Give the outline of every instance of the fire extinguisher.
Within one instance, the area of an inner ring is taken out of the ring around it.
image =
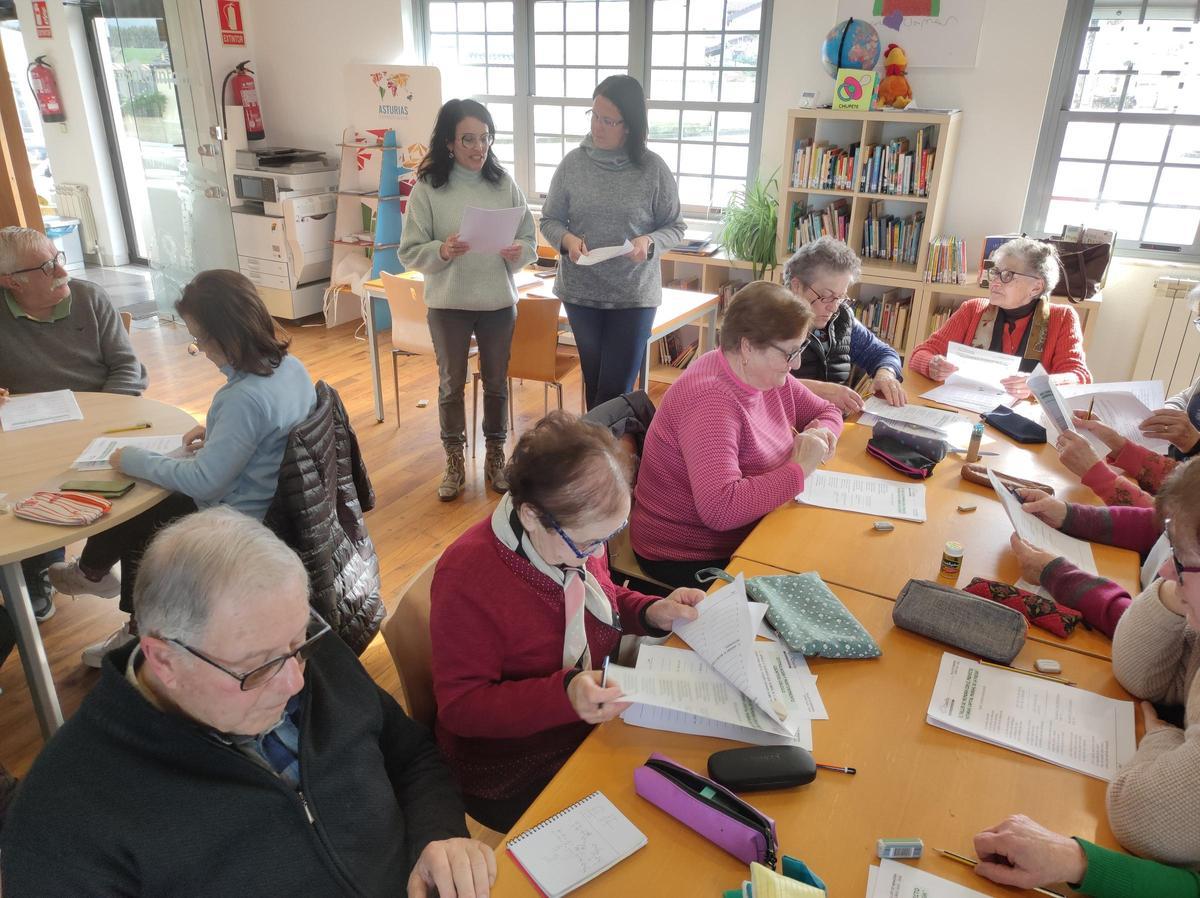
[[[45,61],[45,55],[37,57],[27,68],[27,80],[36,100],[43,123],[60,123],[65,121],[65,114],[52,66]]]
[[[249,59],[237,64],[235,68],[226,75],[221,92],[224,97],[225,87],[232,80],[234,104],[242,107],[245,122],[247,140],[262,140],[265,136],[265,132],[261,108],[258,100],[255,82],[252,76],[254,71],[248,68]]]

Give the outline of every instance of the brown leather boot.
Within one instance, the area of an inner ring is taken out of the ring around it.
[[[465,465],[464,448],[460,446],[446,448],[447,462],[443,480],[438,488],[438,496],[441,501],[451,501],[461,495],[465,486]]]

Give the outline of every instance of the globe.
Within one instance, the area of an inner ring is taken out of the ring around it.
[[[831,77],[836,78],[838,68],[866,70],[874,69],[880,58],[880,41],[876,29],[864,20],[850,18],[839,23],[829,32],[822,43],[821,52],[822,64]]]

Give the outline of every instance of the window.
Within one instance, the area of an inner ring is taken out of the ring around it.
[[[685,212],[694,215],[716,211],[755,174],[762,126],[766,41],[769,30],[770,0],[519,0],[515,2],[426,0],[426,60],[442,68],[444,96],[473,96],[487,105],[498,125],[496,152],[531,198],[543,196],[562,157],[589,132],[587,114],[595,85],[611,74],[631,74],[642,82],[648,98],[651,149],[663,157],[676,175]]]
[[[1200,34],[1196,3],[1118,3],[1107,0],[1076,0],[1069,4],[1055,76],[1026,209],[1025,226],[1028,231],[1057,235],[1066,224],[1115,230],[1122,254],[1154,258],[1200,261]]]

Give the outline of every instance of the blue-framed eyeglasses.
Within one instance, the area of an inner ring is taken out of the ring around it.
[[[272,659],[244,673],[234,671],[192,647],[179,640],[169,637],[158,637],[164,641],[183,649],[195,657],[216,668],[239,682],[241,691],[249,691],[262,687],[279,673],[290,659],[295,658],[302,663],[306,660],[314,643],[319,639],[331,632],[331,627],[310,607],[309,612],[310,621],[309,628],[313,633],[302,644],[292,651]]]
[[[609,535],[601,539],[589,540],[581,544],[576,544],[553,517],[548,514],[544,514],[543,520],[558,534],[577,559],[585,559],[591,557],[609,541],[627,528],[629,523],[628,519],[622,522],[620,526]]]

